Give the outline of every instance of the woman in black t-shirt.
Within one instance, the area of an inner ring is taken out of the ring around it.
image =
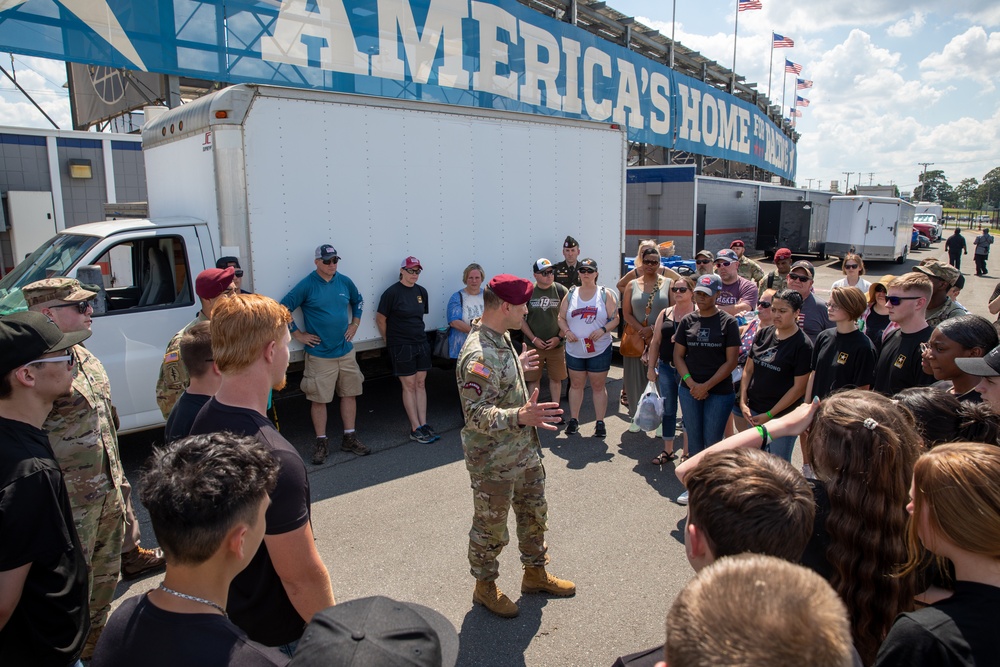
[[[877,282],[871,285],[868,291],[868,308],[861,317],[864,323],[864,333],[873,343],[877,355],[881,348],[884,332],[890,323],[886,302],[887,290],[895,276],[885,275]]]
[[[909,574],[921,569],[926,549],[955,566],[955,590],[953,595],[919,610],[902,614],[897,618],[878,653],[875,667],[941,665],[995,666],[1000,655],[1000,635],[997,631],[997,610],[1000,606],[1000,569],[997,564],[1000,553],[1000,447],[977,443],[958,443],[938,446],[920,457],[914,467],[910,502],[905,509],[910,513],[907,550],[910,557],[902,573]]]
[[[789,412],[802,402],[811,369],[812,343],[798,325],[798,315],[803,303],[802,296],[794,290],[784,289],[773,296],[771,308],[772,325],[758,332],[745,365],[741,385],[740,408],[744,418],[753,426],[765,424],[771,419]],[[770,452],[790,462],[795,440],[792,436],[774,439],[770,444]]]
[[[807,401],[814,397],[824,398],[838,389],[847,388],[868,389],[872,383],[876,357],[874,343],[857,328],[857,320],[864,312],[866,305],[865,296],[855,288],[834,287],[827,305],[829,319],[836,327],[820,332],[814,346],[812,364],[813,369],[806,392]]]
[[[663,404],[662,431],[662,451],[650,462],[655,465],[662,465],[676,458],[674,451],[674,438],[676,434],[676,421],[680,378],[673,363],[674,334],[680,321],[694,310],[693,297],[694,280],[688,276],[676,279],[670,289],[674,304],[660,312],[653,327],[654,333],[647,352],[647,379],[652,382],[657,382]],[[684,449],[686,455],[687,449],[686,443]]]

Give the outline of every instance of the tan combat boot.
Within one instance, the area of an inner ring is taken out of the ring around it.
[[[567,597],[575,595],[576,589],[574,582],[560,579],[546,572],[545,567],[537,567],[525,566],[521,589],[521,593],[548,593],[556,596]]]
[[[513,618],[517,616],[519,612],[518,606],[496,586],[495,581],[489,581],[477,580],[474,593],[473,600],[474,604],[481,604],[494,614],[504,618]]]

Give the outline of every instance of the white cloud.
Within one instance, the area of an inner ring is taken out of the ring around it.
[[[67,90],[62,88],[62,83],[66,81],[66,65],[60,61],[22,56],[15,56],[14,71],[17,81],[58,125],[61,129],[68,130],[72,129],[72,123]],[[0,81],[0,123],[7,126],[18,127],[38,127],[51,128],[52,126],[39,111],[5,76]],[[10,71],[9,60],[3,67]]]
[[[925,14],[921,12],[915,12],[911,18],[899,20],[887,29],[887,34],[892,37],[901,38],[910,37],[925,24],[926,20]]]
[[[1000,32],[994,32],[988,35],[981,26],[975,26],[952,38],[939,53],[933,53],[922,60],[920,66],[926,80],[933,82],[952,81],[956,79],[969,79],[983,86],[986,91],[995,90],[995,75],[1000,66]]]

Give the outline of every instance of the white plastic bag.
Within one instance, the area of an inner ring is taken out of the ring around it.
[[[661,425],[663,413],[663,403],[655,383],[650,381],[639,400],[633,421],[633,423],[643,431],[654,431]]]

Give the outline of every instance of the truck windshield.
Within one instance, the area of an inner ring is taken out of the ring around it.
[[[99,241],[99,237],[73,234],[60,234],[41,246],[14,269],[0,280],[0,315],[27,308],[19,288],[35,281],[56,276],[64,276],[77,262],[82,255]]]

